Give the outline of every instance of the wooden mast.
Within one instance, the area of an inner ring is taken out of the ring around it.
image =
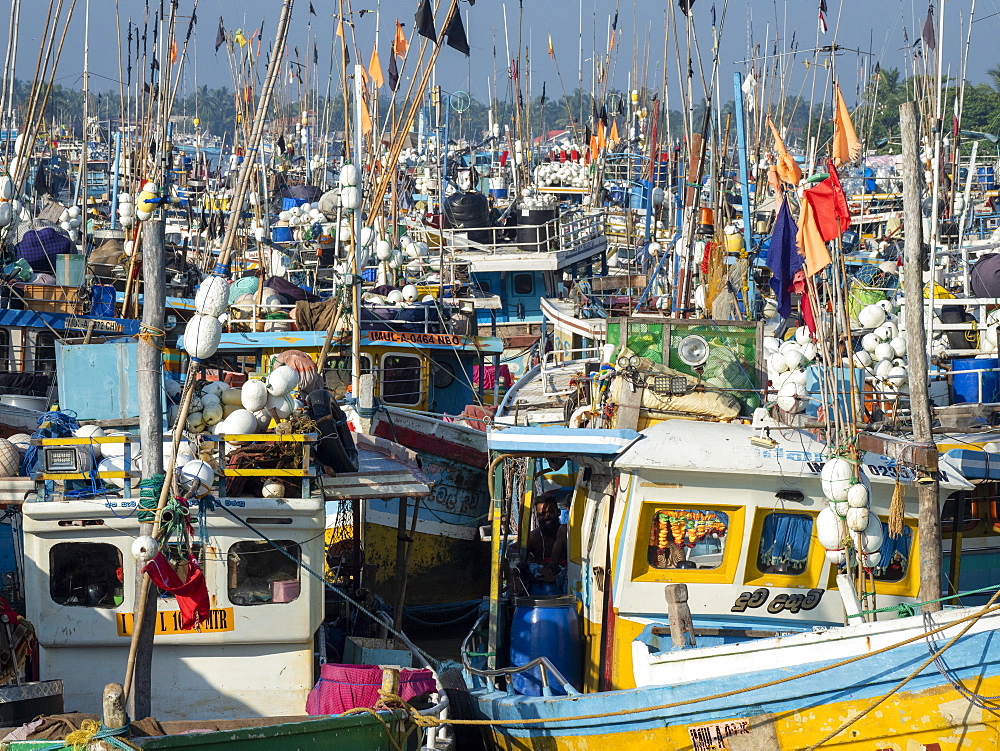
[[[921,189],[918,122],[915,102],[909,101],[899,106],[902,144],[902,168],[905,236],[904,267],[905,320],[909,358],[908,373],[913,439],[916,443],[933,446],[932,415],[927,386],[927,349],[925,337],[923,287],[924,255],[922,232]],[[918,534],[920,554],[920,599],[925,602],[941,597],[941,531],[938,501],[938,481],[935,473],[918,474],[917,484],[918,506]],[[940,610],[941,604],[936,602],[923,605],[921,610],[928,612]]]

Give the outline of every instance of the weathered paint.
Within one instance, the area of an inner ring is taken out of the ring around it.
[[[379,718],[368,713],[317,718],[304,718],[300,721],[283,722],[279,724],[211,732],[201,732],[144,739],[143,748],[153,750],[182,749],[186,751],[215,751],[228,745],[241,751],[398,751],[412,727],[402,719],[402,712],[380,713]],[[14,741],[3,744],[6,751],[25,751],[49,748],[54,742],[49,741]]]
[[[488,585],[489,577],[489,545],[478,539],[465,540],[443,535],[418,532],[414,537],[408,565],[406,605],[448,603],[481,598]],[[394,602],[397,583],[396,559],[397,529],[379,524],[365,524],[366,562],[376,566],[374,591],[390,602]]]
[[[975,749],[996,749],[1000,743],[1000,718],[963,698],[933,666],[924,669],[898,693],[890,692],[928,657],[928,646],[923,640],[838,667],[818,662],[688,683],[563,697],[533,698],[480,689],[473,694],[480,717],[508,721],[534,716],[552,719],[542,726],[510,726],[488,730],[495,748],[550,751],[604,749],[626,744],[631,751],[645,749],[690,749],[697,751],[720,749],[760,749],[801,750],[823,739],[847,719],[863,714],[876,699],[891,694],[885,701],[823,747],[843,749],[909,751]],[[944,654],[949,675],[984,697],[1000,694],[1000,647],[994,630],[964,636]],[[739,733],[721,744],[708,745],[706,731],[720,728]],[[759,689],[753,687],[824,667],[823,671]],[[741,693],[701,702],[694,699],[742,689]],[[592,715],[608,715],[588,720],[565,719]],[[665,709],[647,709],[674,703],[682,705]],[[937,637],[937,648],[948,642]]]

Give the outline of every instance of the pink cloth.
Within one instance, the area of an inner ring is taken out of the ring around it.
[[[496,367],[492,365],[488,365],[481,369],[479,365],[473,366],[473,382],[475,386],[479,386],[481,376],[483,380],[483,389],[490,390],[494,388],[496,373]],[[501,365],[499,370],[501,387],[505,388],[510,386],[512,382],[512,376],[508,365]]]
[[[362,707],[373,708],[378,699],[378,692],[382,682],[382,670],[379,666],[333,664],[329,663],[321,666],[320,678],[309,694],[306,705],[306,713],[310,715],[340,714],[349,710]],[[400,674],[399,696],[405,701],[437,688],[430,669],[403,670]]]

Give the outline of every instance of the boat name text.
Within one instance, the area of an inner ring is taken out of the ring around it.
[[[693,751],[716,751],[730,748],[726,739],[738,735],[746,735],[750,733],[749,720],[743,719],[736,719],[725,722],[688,728]]]
[[[811,589],[805,594],[790,594],[782,593],[775,596],[767,606],[767,612],[775,615],[785,611],[793,614],[814,609],[820,602],[825,591],[821,589]],[[759,588],[751,592],[743,592],[736,600],[730,612],[744,612],[748,608],[758,608],[764,605],[770,597],[770,590],[766,588]]]
[[[462,346],[464,337],[459,335],[394,332],[379,332],[373,331],[368,334],[369,340],[373,343],[381,342],[392,343],[404,343],[420,345],[437,345],[457,347]]]

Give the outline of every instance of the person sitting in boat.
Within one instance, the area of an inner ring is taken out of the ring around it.
[[[560,509],[559,502],[569,489],[557,489],[539,495],[533,504],[533,509],[537,524],[529,535],[528,542],[527,578],[529,594],[536,595],[555,594],[565,588],[567,556],[567,524],[562,518],[567,515]]]

